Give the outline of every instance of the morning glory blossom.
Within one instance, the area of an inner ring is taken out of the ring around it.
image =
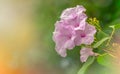
[[[76,7],[65,9],[67,10],[64,10],[60,17],[60,20],[55,23],[55,29],[53,33],[53,39],[56,45],[55,48],[56,52],[63,57],[66,57],[67,55],[66,51],[68,50],[66,49],[70,50],[74,48],[76,46],[80,46],[82,44],[87,45],[91,45],[94,41],[94,36],[96,32],[96,31],[95,27],[91,25],[86,22],[87,17],[85,13],[83,13],[87,10],[82,6],[78,5]],[[91,50],[89,49],[91,48],[84,48],[80,51],[81,53],[81,61],[84,62],[87,60],[88,56],[91,56],[93,54]]]
[[[77,6],[72,8],[68,8],[64,10],[60,17],[61,20],[66,20],[64,21],[68,24],[66,25],[70,25],[76,28],[73,29],[78,30],[84,30],[85,26],[86,22],[85,24],[87,17],[85,13],[83,13],[87,10],[83,7],[84,6],[78,5]]]
[[[95,56],[96,55],[92,50],[92,48],[87,48],[85,47],[81,49],[80,52],[80,56],[81,54],[80,58],[81,62],[86,62],[89,56]]]

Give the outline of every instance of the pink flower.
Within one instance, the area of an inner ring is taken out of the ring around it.
[[[63,11],[63,12],[60,18],[61,18],[59,22],[58,20],[55,24],[55,31],[53,33],[53,39],[56,44],[55,48],[58,54],[62,56],[62,57],[66,57],[67,56],[66,51],[67,49],[71,50],[72,49],[76,46],[80,46],[82,44],[89,45],[93,43],[94,39],[94,35],[96,32],[96,30],[94,26],[90,25],[86,22],[87,17],[85,13],[84,14],[85,8],[82,6],[76,6],[78,7],[69,8]]]
[[[64,57],[68,54],[66,54],[66,49],[73,49],[75,46],[74,42],[75,36],[75,32],[71,26],[65,26],[65,23],[60,21],[57,21],[55,25],[56,27],[54,32],[53,33],[53,40],[54,40],[56,44],[56,48],[55,48],[58,53],[59,54],[63,57]]]
[[[89,25],[87,22],[84,30],[77,30],[76,33],[75,43],[76,45],[80,45],[83,44],[88,45],[92,44],[94,40],[94,36],[96,32],[96,30],[94,26],[90,25]]]
[[[62,13],[60,17],[62,19],[73,19],[81,15],[81,13],[82,15],[84,11],[85,13],[86,9],[82,6],[78,5],[76,7],[70,8],[65,9]]]
[[[92,48],[82,48],[80,51],[80,56],[81,54],[80,58],[81,62],[86,62],[89,56],[95,56],[95,54],[92,50]]]
[[[82,6],[77,5],[77,6],[72,8],[68,8],[65,10],[63,12],[60,17],[61,19],[65,21],[67,25],[69,25],[73,26],[75,30],[84,30],[86,22],[87,17],[85,13],[83,13],[87,10]]]

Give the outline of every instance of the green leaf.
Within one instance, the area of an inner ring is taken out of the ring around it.
[[[112,67],[112,63],[111,59],[112,59],[110,55],[106,53],[97,57],[97,62],[102,65],[106,67],[110,67],[108,68]]]
[[[96,36],[97,40],[100,40],[104,38],[109,36],[109,35],[102,31],[98,31]]]
[[[102,44],[107,40],[110,38],[108,37],[106,37],[102,39],[93,45],[93,48],[97,48],[98,47]]]
[[[120,24],[116,24],[118,25],[115,25],[115,29],[118,30],[116,29],[120,29]]]
[[[96,57],[89,57],[87,61],[86,61],[82,67],[78,72],[78,74],[85,74],[85,72],[92,63],[94,62],[95,58]]]

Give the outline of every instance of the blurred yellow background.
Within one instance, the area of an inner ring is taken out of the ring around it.
[[[25,66],[28,61],[25,57],[26,57],[28,50],[29,52],[31,48],[34,48],[36,39],[35,37],[36,35],[34,23],[32,18],[33,16],[33,7],[32,9],[34,2],[31,0],[0,0],[0,74],[24,74],[24,72],[23,72],[26,66]]]

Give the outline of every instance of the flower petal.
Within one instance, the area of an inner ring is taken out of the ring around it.
[[[80,58],[81,62],[86,62],[89,56],[95,56],[95,54],[92,50],[91,48],[85,48],[85,47],[81,49],[80,52],[80,56],[81,54]]]

